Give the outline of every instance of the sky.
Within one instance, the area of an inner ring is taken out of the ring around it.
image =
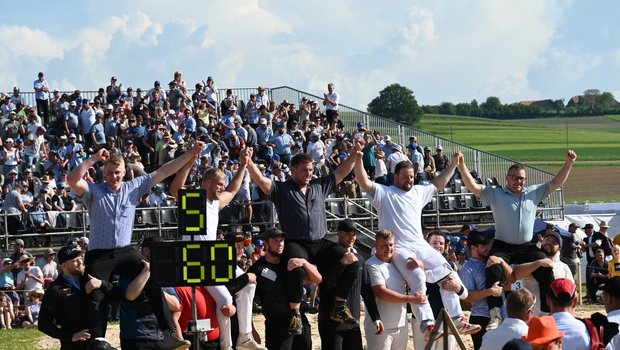
[[[454,102],[484,101],[488,96],[497,96],[504,103],[536,99],[569,99],[589,88],[610,92],[620,98],[620,27],[617,23],[620,1],[460,0],[323,1],[251,0],[164,1],[65,0],[13,3],[0,25],[0,91],[9,91],[16,85],[29,92],[38,72],[44,71],[51,88],[93,90],[107,86],[113,74],[126,87],[151,88],[155,79],[167,83],[178,69],[190,86],[212,75],[218,87],[288,86],[318,95],[326,91],[326,83],[334,83],[344,105],[364,110],[380,90],[395,82],[412,89],[419,104],[438,104],[445,101]]]

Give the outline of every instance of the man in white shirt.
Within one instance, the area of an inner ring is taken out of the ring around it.
[[[532,317],[532,309],[537,298],[529,291],[525,287],[511,293],[508,297],[506,303],[507,318],[497,328],[486,333],[483,337],[482,344],[480,350],[490,350],[501,349],[510,340],[516,338],[520,338],[528,334],[528,327],[527,323]]]
[[[328,93],[324,93],[324,98],[323,103],[326,108],[326,117],[331,129],[333,130],[337,121],[338,117],[339,99],[340,101],[339,94],[335,90],[334,83],[328,83]]]
[[[406,349],[408,338],[406,303],[427,303],[426,295],[421,292],[410,295],[406,294],[406,283],[395,266],[391,262],[394,252],[394,235],[388,230],[381,230],[376,234],[375,247],[375,255],[365,262],[371,286],[373,291],[384,328],[382,332],[377,329],[368,316],[365,320],[365,331],[368,348],[373,349],[393,350]]]
[[[576,288],[573,281],[565,278],[561,278],[553,281],[551,285],[551,293],[547,295],[547,302],[550,307],[551,315],[555,320],[559,331],[564,332],[562,349],[567,350],[586,350],[590,348],[590,337],[587,329],[585,323],[575,318],[574,313],[577,303],[576,292]]]
[[[546,231],[542,242],[541,249],[548,258],[542,259],[529,263],[525,263],[514,267],[513,271],[515,279],[522,280],[523,287],[525,287],[537,296],[536,303],[533,310],[534,316],[538,317],[542,316],[541,309],[541,301],[539,300],[540,292],[539,284],[532,275],[533,271],[540,267],[552,267],[554,278],[557,279],[563,278],[574,282],[573,276],[571,270],[565,263],[560,260],[560,252],[563,242],[559,234],[551,230]]]
[[[318,176],[326,175],[325,171],[325,159],[326,149],[325,144],[321,141],[318,133],[312,132],[310,137],[310,141],[307,146],[307,153],[311,155],[313,159],[314,164],[315,172]]]
[[[397,164],[403,161],[410,161],[406,155],[402,151],[402,146],[396,144],[392,144],[391,154],[386,153],[387,157],[386,161],[386,165],[388,169],[389,181],[390,185],[392,183],[391,178],[392,180],[394,175],[395,169]]]

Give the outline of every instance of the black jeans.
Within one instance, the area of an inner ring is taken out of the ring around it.
[[[326,314],[323,318],[319,317],[318,327],[321,339],[321,350],[363,350],[361,331],[359,326],[350,329],[340,330],[337,328],[344,326],[331,321]]]
[[[530,242],[518,245],[511,244],[498,240],[494,240],[490,254],[501,258],[509,264],[520,264],[534,261],[546,258],[545,253],[540,250],[535,244]],[[549,312],[549,308],[546,302],[546,296],[550,291],[550,286],[554,279],[552,268],[537,268],[532,274],[539,284],[540,288],[541,311],[545,312]],[[489,288],[499,281],[503,279],[503,268],[499,265],[494,265],[486,269],[486,288]],[[487,297],[488,308],[501,307],[503,298],[499,297]]]
[[[489,317],[479,316],[470,316],[469,321],[472,324],[476,324],[482,327],[480,331],[476,333],[471,335],[472,340],[474,345],[474,349],[476,350],[480,349],[482,342],[483,337],[486,332],[486,327],[489,323],[490,319]]]
[[[45,99],[36,99],[37,113],[42,119],[42,123],[44,124],[48,124],[49,120],[50,113],[50,109],[49,100]]]
[[[289,324],[289,318],[267,318],[265,321],[265,346],[270,350],[312,350],[312,344],[310,325],[304,313],[301,313],[302,317],[302,323],[303,327],[302,334],[297,336],[290,336],[287,331]]]
[[[86,273],[101,280],[109,281],[112,275],[116,274],[133,278],[137,276],[143,268],[142,260],[146,259],[141,254],[130,246],[116,249],[102,249],[92,250],[87,252],[85,258]],[[105,337],[107,326],[107,321],[108,301],[104,294],[101,290],[96,290],[89,294],[87,325],[90,331],[91,338],[101,337]],[[149,280],[144,289],[154,314],[157,318],[161,330],[174,329],[171,315],[164,298],[162,290]]]
[[[345,252],[343,247],[326,239],[320,239],[313,241],[287,241],[285,244],[284,256],[287,262],[290,258],[303,258],[307,260],[312,264],[316,264],[320,273],[325,277],[341,258]],[[306,275],[306,271],[302,268],[298,268],[288,272],[287,277],[287,297],[289,303],[300,303],[303,293],[303,286]],[[349,293],[355,281],[359,267],[359,262],[354,262],[346,267],[336,285],[334,291],[335,296],[346,300]]]

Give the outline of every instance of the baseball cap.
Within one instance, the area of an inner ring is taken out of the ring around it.
[[[571,223],[570,222],[569,227],[580,227],[578,225],[574,223]]]
[[[271,238],[283,237],[286,238],[287,236],[288,235],[279,229],[274,227],[271,227],[266,229],[262,236],[265,240]]]
[[[84,236],[84,237],[79,238],[78,243],[84,243],[89,244],[89,238]]]
[[[393,144],[392,150],[393,149],[394,149],[398,151],[402,151],[402,147],[401,146],[397,144]]]
[[[280,161],[280,156],[278,154],[274,154],[272,157],[272,161]]]
[[[345,231],[349,232],[353,231],[357,231],[356,225],[354,221],[350,219],[345,219],[341,221],[340,221],[337,228],[338,231]]]
[[[15,245],[19,245],[24,246],[24,241],[21,239],[16,239],[14,242]]]
[[[549,236],[553,236],[559,243],[559,246],[562,247],[562,239],[558,232],[557,232],[553,230],[546,230],[544,236],[545,237]]]
[[[266,119],[264,118],[260,118],[259,120],[259,124],[262,125],[266,125],[267,123]]]
[[[230,107],[229,110],[230,111],[236,111],[237,109],[234,105]]]
[[[58,262],[61,264],[69,260],[70,260],[74,259],[83,254],[83,251],[78,247],[70,246],[66,246],[62,248],[61,248],[58,253]]]
[[[12,259],[11,259],[7,257],[8,258],[4,258],[2,262],[2,266],[3,266],[9,262],[12,262]]]
[[[357,123],[357,127],[364,127],[365,125],[366,124],[362,121],[358,122]]]
[[[468,244],[469,246],[480,245],[487,245],[491,243],[492,239],[484,234],[484,233],[477,231],[473,231],[469,234],[468,239]]]
[[[569,301],[574,298],[576,289],[574,282],[568,279],[564,278],[560,278],[553,281],[550,286],[555,299],[565,301]]]

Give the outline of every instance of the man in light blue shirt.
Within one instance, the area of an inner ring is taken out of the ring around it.
[[[486,187],[475,182],[468,169],[463,158],[459,159],[458,167],[468,190],[481,199],[484,205],[491,207],[495,223],[496,233],[494,243],[490,254],[501,258],[509,264],[520,264],[546,258],[545,254],[531,242],[534,232],[533,228],[538,204],[564,184],[577,157],[574,151],[568,149],[564,165],[551,181],[540,185],[524,186],[527,180],[525,166],[521,164],[515,164],[510,167],[505,177],[507,187]],[[546,296],[549,292],[550,285],[554,278],[552,269],[548,267],[542,267],[531,273],[540,285],[541,310],[545,312],[550,311],[546,302]],[[499,307],[503,304],[500,297],[489,297],[488,301],[490,309],[491,325],[500,320]],[[501,279],[502,275],[501,269],[495,265],[486,269],[486,279],[487,287],[491,286]]]
[[[275,154],[279,155],[281,160],[284,164],[289,165],[291,157],[291,148],[294,144],[293,140],[290,134],[286,133],[286,129],[285,124],[281,123],[277,125],[277,133],[269,139],[268,143],[272,146]]]
[[[182,169],[189,162],[195,162],[203,146],[202,142],[197,142],[192,150],[169,162],[149,174],[135,178],[128,182],[123,181],[125,174],[125,163],[121,153],[115,152],[110,153],[107,149],[101,149],[72,170],[67,177],[67,182],[71,188],[74,196],[80,198],[90,213],[90,236],[89,249],[85,258],[87,274],[107,281],[113,273],[133,278],[139,274],[142,268],[142,256],[131,245],[131,240],[136,206],[143,195],[150,192],[150,188]],[[152,307],[162,330],[167,330],[165,343],[176,349],[190,344],[177,338],[172,321],[159,288],[150,288],[148,292]],[[92,338],[105,336],[107,314],[106,301],[103,293],[95,291],[89,295],[88,326]],[[83,175],[99,161],[104,162],[105,183],[86,183]]]

